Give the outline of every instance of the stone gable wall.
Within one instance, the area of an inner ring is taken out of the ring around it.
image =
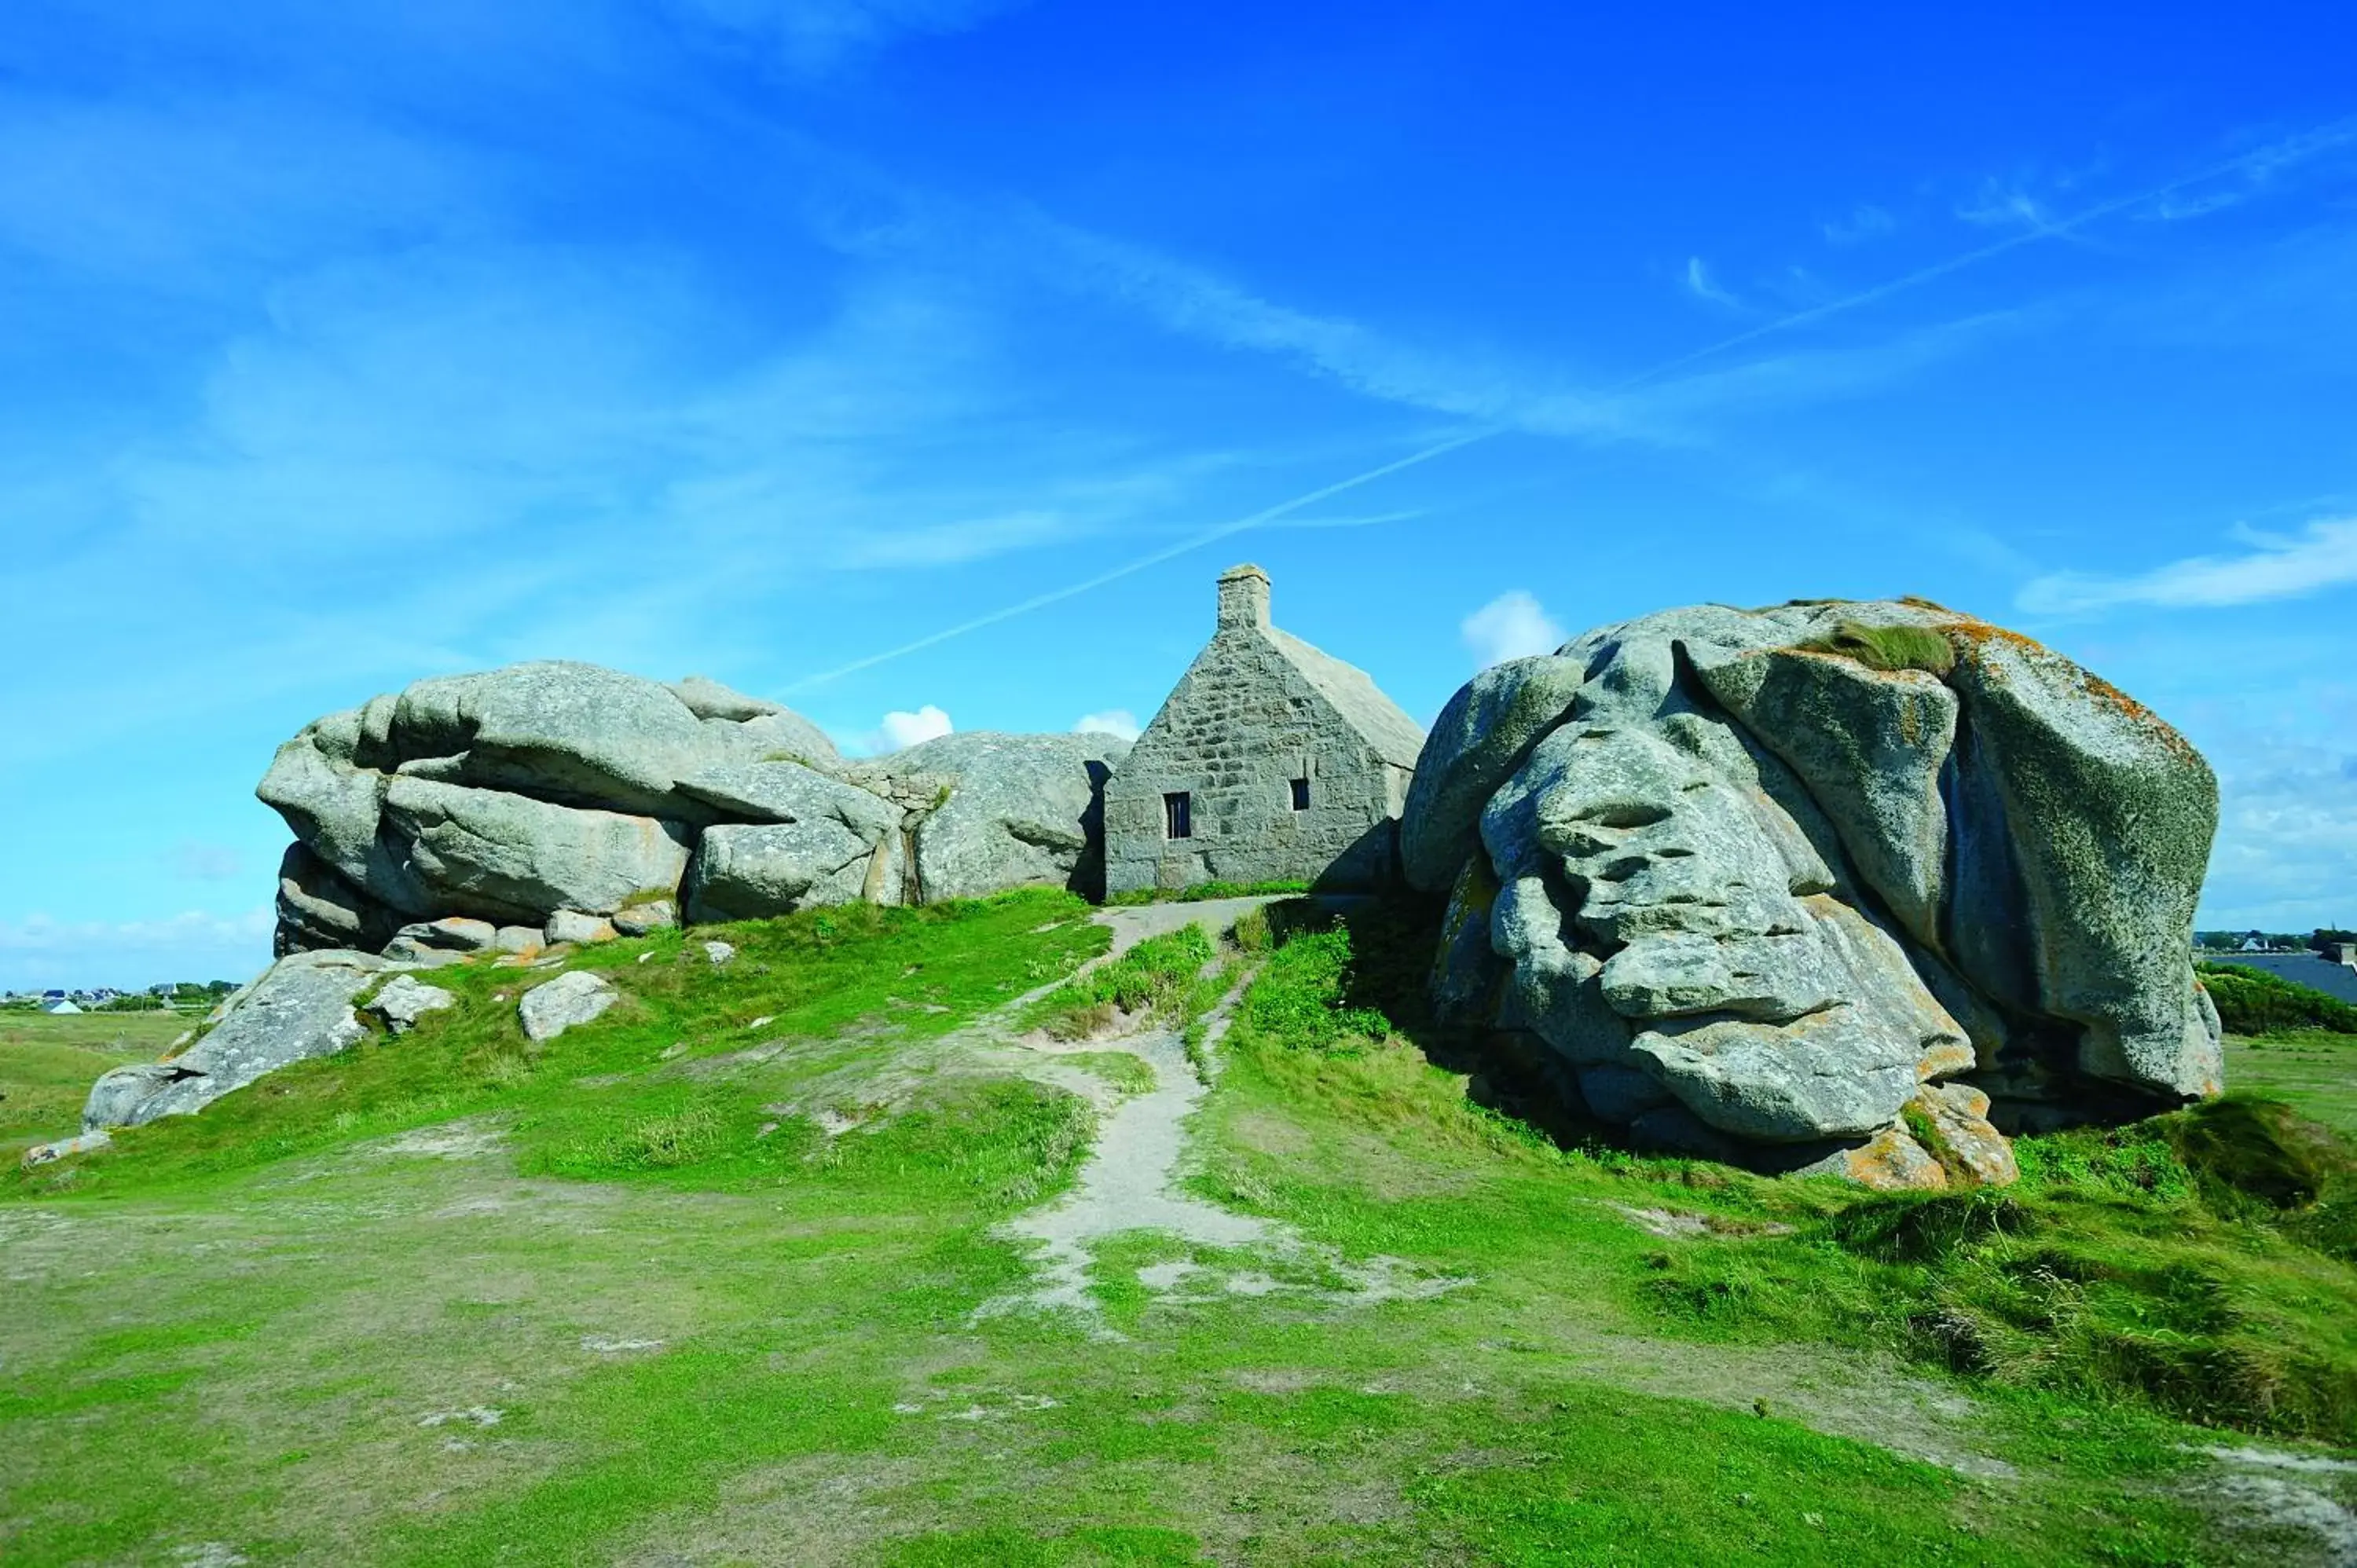
[[[1225,624],[1186,673],[1105,789],[1107,892],[1180,887],[1208,881],[1308,880],[1337,888],[1382,886],[1393,879],[1396,819],[1405,800],[1409,772],[1385,762],[1254,625]],[[1191,794],[1193,837],[1174,841],[1165,835],[1164,795],[1183,790]],[[1308,810],[1292,810],[1290,783],[1305,775],[1311,780]]]

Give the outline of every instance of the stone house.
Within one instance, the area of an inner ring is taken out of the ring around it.
[[[1216,631],[1106,785],[1104,800],[1106,886],[1110,894],[1219,881],[1301,880],[1333,888],[1376,888],[1395,881],[1397,822],[1425,736],[1424,730],[1359,671],[1271,625],[1269,577],[1258,566],[1239,565],[1220,575]]]

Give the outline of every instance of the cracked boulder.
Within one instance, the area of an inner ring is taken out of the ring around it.
[[[145,1123],[162,1116],[194,1113],[216,1100],[293,1062],[337,1054],[365,1037],[367,1031],[354,1012],[353,999],[381,980],[390,964],[367,953],[327,950],[297,952],[280,959],[257,979],[230,997],[209,1017],[205,1033],[188,1047],[158,1062],[132,1064],[113,1069],[94,1083],[82,1113],[85,1132]]]
[[[2056,653],[1967,617],[1911,601],[1674,610],[1589,632],[1556,652],[1485,671],[1444,710],[1420,763],[1401,833],[1409,879],[1452,900],[1432,983],[1437,1007],[1452,1021],[1536,1036],[1566,1097],[1650,1146],[1740,1157],[1764,1169],[1830,1171],[1879,1186],[1925,1187],[2012,1179],[2002,1128],[2142,1114],[2220,1090],[2218,1026],[2190,975],[2191,919],[2216,817],[2216,782],[2198,753],[2151,714]]]

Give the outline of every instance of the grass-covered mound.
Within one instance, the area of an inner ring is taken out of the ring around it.
[[[1689,1167],[1695,1178],[1747,1197],[1752,1231],[1703,1250],[1655,1253],[1632,1286],[1663,1322],[1708,1336],[1795,1337],[1879,1346],[1979,1380],[2101,1401],[2129,1400],[2192,1422],[2357,1444],[2357,1159],[2344,1136],[2275,1101],[2233,1097],[2125,1129],[2073,1132],[2017,1142],[2024,1178],[2015,1188],[1931,1197],[1865,1195],[1838,1182],[1769,1183],[1706,1167]],[[1287,938],[1240,1012],[1234,1040],[1258,1055],[1263,1070],[1309,1093],[1346,1092],[1361,1113],[1381,1120],[1424,1120],[1414,1097],[1432,1087],[1420,1073],[1344,1067],[1336,1058],[1378,1059],[1395,1031],[1434,1039],[1396,957],[1418,943],[1418,923],[1392,909],[1306,925]],[[1573,1129],[1569,1157],[1634,1174],[1671,1167],[1624,1155]],[[1503,1147],[1534,1140],[1524,1122],[1493,1114],[1467,1126],[1456,1107],[1443,1119]],[[1371,965],[1357,949],[1387,955]]]
[[[1062,1040],[1079,1039],[1112,1028],[1119,1022],[1143,1015],[1182,1021],[1193,1004],[1202,1003],[1201,979],[1218,955],[1212,939],[1199,926],[1191,925],[1145,940],[1119,957],[1061,986],[1031,1005],[1022,1023]]]
[[[769,1110],[779,1075],[743,1057],[780,1040],[799,1040],[805,1070],[815,1055],[843,1063],[943,1034],[985,1010],[1071,971],[1108,940],[1069,895],[1038,893],[908,909],[858,905],[684,934],[676,929],[581,950],[565,967],[610,972],[627,999],[598,1023],[535,1047],[517,1024],[515,998],[555,972],[480,961],[442,967],[422,977],[460,999],[397,1038],[379,1033],[339,1056],[289,1066],[192,1115],[119,1131],[111,1151],[69,1164],[13,1173],[14,1183],[31,1192],[139,1190],[269,1165],[296,1155],[468,1116],[499,1114],[509,1127],[522,1170],[581,1179],[644,1178],[720,1187],[805,1176],[824,1139],[810,1115]],[[1022,1149],[1073,1146],[1072,1108],[1029,1084],[958,1082],[893,1129],[894,1146],[851,1144],[863,1157],[972,1160],[974,1182],[1000,1181],[974,1123],[1002,1120]],[[716,933],[737,950],[726,965],[711,963],[702,943]],[[1004,1181],[1029,1191],[1037,1179],[1017,1174]],[[841,1038],[856,1024],[868,1034]]]
[[[2223,1028],[2230,1034],[2255,1036],[2313,1029],[2357,1036],[2357,1008],[2319,991],[2253,966],[2207,963],[2199,966],[2199,978],[2217,1007]]]

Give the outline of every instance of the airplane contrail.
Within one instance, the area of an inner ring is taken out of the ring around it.
[[[2065,235],[2093,222],[2199,185],[2268,163],[2294,163],[2357,139],[2357,120],[2341,120],[2209,166],[2139,193],[2105,201],[1835,300],[1792,313],[1656,364],[1605,389],[1605,396],[1630,391],[1678,370],[1754,341],[1883,300],[2012,251]],[[1089,591],[1348,490],[1511,431],[1513,425],[1495,425],[1458,435],[1250,515],[1199,532],[1169,546],[1074,584],[1025,600],[829,671],[804,677],[782,689],[789,693],[821,685]]]
[[[1202,530],[1160,550],[1079,582],[967,620],[905,644],[802,679],[783,689],[790,693],[837,679],[1076,596],[1171,559],[1224,537],[1253,529],[1342,492],[1428,461],[1500,433],[1491,428],[1458,435],[1243,518]]]
[[[1613,392],[1629,390],[1688,365],[1758,339],[1871,304],[2019,248],[2068,234],[2089,224],[2193,187],[2269,162],[2296,162],[2357,139],[2357,121],[2344,120],[2277,142],[2130,196],[2102,202],[2050,223],[2044,223],[1858,292],[1774,319],[1652,367],[1610,389]]]

